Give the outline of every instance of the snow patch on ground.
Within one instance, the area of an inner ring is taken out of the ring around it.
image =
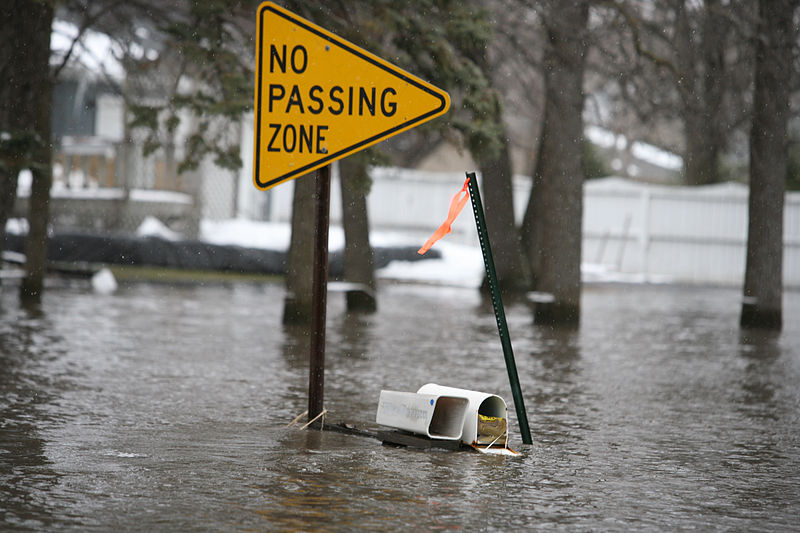
[[[379,279],[422,282],[474,288],[479,287],[483,278],[484,270],[483,261],[480,249],[470,246],[440,241],[433,246],[440,251],[443,256],[439,259],[429,259],[415,262],[405,261],[395,261],[375,273]]]
[[[443,256],[439,259],[427,259],[419,261],[394,261],[376,272],[378,279],[421,282],[470,287],[479,287],[484,272],[480,248],[454,243],[448,243],[446,237],[434,246]],[[214,221],[205,219],[201,223],[201,239],[212,244],[233,245],[254,248],[284,251],[288,250],[291,234],[290,225],[283,223],[259,222],[240,219]],[[377,230],[370,233],[370,241],[373,247],[408,246],[420,247],[429,236],[419,234]],[[329,249],[332,251],[344,249],[344,236],[341,226],[332,226],[329,232]]]
[[[138,236],[145,237],[156,237],[170,241],[176,241],[182,238],[180,234],[170,229],[158,219],[152,216],[147,216],[141,223],[136,232]]]
[[[598,146],[605,148],[614,148],[621,151],[626,149],[630,143],[632,143],[630,147],[632,154],[637,158],[653,165],[672,170],[680,170],[683,165],[683,157],[653,145],[639,141],[631,141],[624,135],[615,133],[597,126],[590,125],[585,127],[585,134],[590,141]]]

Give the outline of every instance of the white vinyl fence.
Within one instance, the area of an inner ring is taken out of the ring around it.
[[[587,183],[585,187],[583,256],[584,262],[607,264],[618,272],[640,274],[646,279],[663,278],[679,282],[741,285],[744,278],[748,216],[748,188],[740,184],[724,184],[695,188],[647,186],[611,178]],[[784,210],[784,282],[787,287],[800,288],[800,193],[787,193]]]
[[[583,257],[585,272],[597,269],[643,280],[688,283],[738,285],[743,284],[746,252],[748,188],[744,185],[731,183],[702,187],[678,187],[645,185],[618,178],[587,181],[584,188]],[[458,192],[464,180],[464,173],[435,173],[393,168],[377,168],[372,171],[373,183],[368,202],[371,229],[418,233],[423,236],[433,232],[444,220],[451,196]],[[800,193],[787,193],[784,216],[784,283],[787,288],[800,288]],[[269,191],[269,220],[285,222],[291,218],[292,186],[281,186]],[[452,241],[477,246],[473,216],[466,209],[453,226]],[[515,217],[521,220],[528,199],[530,179],[516,176],[514,183]],[[341,207],[337,174],[335,168],[332,192],[331,221],[335,224],[341,219]]]

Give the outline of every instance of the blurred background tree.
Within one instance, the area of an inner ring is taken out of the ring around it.
[[[584,71],[588,44],[587,31],[589,8],[588,1],[565,2],[540,2],[540,16],[548,39],[543,60],[545,94],[544,99],[544,115],[531,191],[522,230],[534,287],[538,291],[552,295],[553,301],[536,304],[535,319],[540,323],[576,325],[580,319],[581,263],[581,231],[583,207],[584,155],[583,141]]]
[[[759,87],[757,54],[766,35],[757,3],[740,0],[669,1],[611,0],[596,3],[505,0],[371,2],[322,2],[287,1],[284,6],[451,92],[454,106],[448,116],[382,144],[383,162],[413,167],[445,142],[470,155],[483,174],[487,220],[504,289],[523,293],[531,288],[551,293],[571,311],[556,314],[576,323],[579,316],[581,182],[605,170],[586,154],[598,153],[584,138],[585,124],[599,125],[629,141],[642,140],[683,155],[683,181],[703,185],[732,177],[749,183],[756,196],[765,186],[752,162],[753,129],[772,130],[784,120],[765,121],[764,113],[773,111],[753,107]],[[106,80],[125,99],[129,117],[125,136],[141,140],[145,150],[163,150],[176,172],[190,172],[207,156],[221,168],[234,169],[242,165],[239,142],[242,117],[252,104],[256,1],[186,0],[64,0],[57,3],[35,0],[8,0],[0,26],[0,100],[6,103],[0,110],[0,220],[2,232],[17,194],[17,173],[27,167],[33,174],[23,295],[39,298],[44,272],[52,156],[48,93],[90,30],[108,35],[126,76]],[[344,164],[348,247],[363,247],[368,223],[364,197],[369,189],[368,167],[378,160],[368,155]],[[514,223],[512,173],[531,175],[534,183],[521,229]],[[48,49],[53,16],[76,27],[71,46],[55,54]],[[780,187],[797,188],[797,150],[794,142],[779,144],[786,170]],[[795,139],[797,76],[787,74],[779,83],[789,90],[788,139]],[[369,287],[375,282],[368,254],[346,254],[349,262],[364,262],[367,268],[355,276]],[[791,51],[797,50],[797,21],[794,7],[780,4],[794,14],[787,30]],[[750,205],[751,219],[776,208],[775,201]],[[796,56],[792,54],[788,73],[796,73]],[[780,245],[780,235],[766,237]]]
[[[30,199],[29,233],[26,248],[25,276],[21,285],[20,296],[25,300],[37,300],[41,295],[45,270],[49,200],[52,177],[51,108],[53,81],[49,66],[50,52],[50,36],[53,17],[53,3],[24,0],[12,0],[3,7],[5,12],[0,22],[0,96],[0,165],[0,236],[5,237],[5,226],[17,195],[17,176],[22,169],[30,169],[33,176]]]
[[[742,327],[781,330],[783,318],[783,245],[784,203],[789,155],[788,150],[789,143],[788,132],[793,54],[798,34],[793,22],[800,0],[759,0],[758,5],[758,16],[756,25],[755,64],[752,120],[750,138],[750,184],[747,251],[743,298],[740,322]]]
[[[7,103],[0,114],[0,146],[2,182],[0,213],[3,235],[16,195],[16,175],[27,167],[33,175],[28,218],[29,229],[26,244],[25,276],[21,286],[21,298],[37,300],[41,297],[45,272],[52,168],[51,114],[53,85],[69,61],[79,42],[89,30],[104,32],[118,45],[119,57],[131,80],[144,80],[149,85],[146,98],[134,87],[119,87],[118,92],[126,98],[131,116],[129,128],[145,130],[147,150],[165,144],[164,134],[174,134],[180,110],[188,110],[195,118],[195,130],[189,138],[181,168],[194,168],[207,153],[213,154],[221,167],[236,168],[241,165],[238,142],[230,141],[229,124],[252,106],[252,62],[244,51],[249,49],[251,20],[255,2],[178,1],[167,4],[154,0],[127,1],[115,0],[66,0],[57,4],[58,16],[75,24],[78,30],[68,50],[61,56],[51,57],[50,41],[55,7],[52,1],[14,0],[4,6],[4,15],[0,21],[0,74],[7,83],[0,84],[0,100]],[[163,77],[165,68],[174,75],[165,83]],[[153,82],[161,83],[161,91],[152,91]],[[162,77],[151,76],[159,66]],[[156,54],[143,54],[150,47]]]

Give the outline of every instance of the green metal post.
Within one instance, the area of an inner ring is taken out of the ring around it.
[[[524,444],[532,444],[529,426],[511,343],[492,253],[482,204],[475,173],[471,172],[466,174],[469,179],[468,186],[487,277],[490,294],[499,334],[503,351],[522,439]]]

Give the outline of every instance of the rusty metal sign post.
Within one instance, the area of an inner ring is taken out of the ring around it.
[[[263,191],[317,169],[315,233],[308,418],[311,422],[323,413],[325,333],[327,290],[331,163],[446,113],[450,105],[449,95],[444,91],[272,2],[263,2],[257,10],[256,60],[255,70],[254,185]]]
[[[328,250],[331,170],[330,165],[325,165],[317,171],[316,182],[316,201],[314,253],[311,337],[310,341],[308,414],[309,422],[323,413],[325,352],[327,288],[329,257]]]

